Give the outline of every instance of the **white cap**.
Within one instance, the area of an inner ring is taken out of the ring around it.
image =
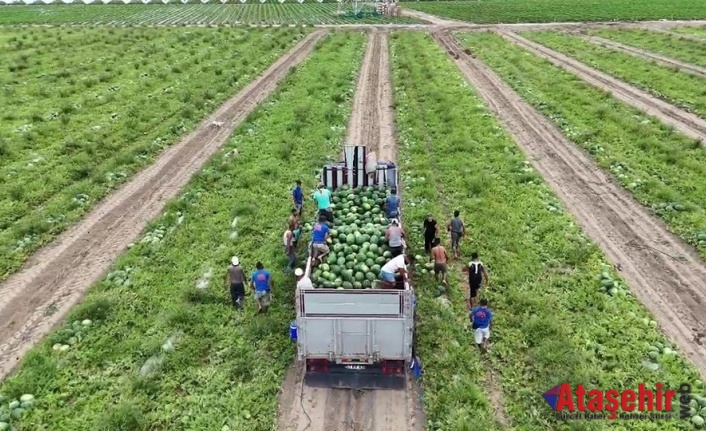
[[[295,276],[303,276],[304,274],[303,270],[301,268],[297,268],[295,271]]]
[[[399,224],[399,223],[398,219],[394,218],[396,219],[392,219],[391,223],[394,224]]]
[[[234,256],[232,258],[232,264],[235,266],[239,265],[239,261],[238,257]]]

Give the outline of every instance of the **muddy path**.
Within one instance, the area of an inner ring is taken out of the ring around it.
[[[683,72],[698,76],[702,78],[706,78],[706,68],[701,67],[647,51],[642,49],[626,45],[599,37],[586,35],[581,35],[582,38],[597,45],[603,46],[615,50],[630,54],[666,66],[675,68]]]
[[[415,381],[408,379],[406,390],[383,390],[361,391],[342,389],[308,387],[303,381],[303,371],[299,363],[291,366],[283,383],[279,398],[278,431],[422,431],[424,424],[424,417]],[[368,44],[358,77],[357,87],[348,128],[347,145],[364,145],[376,152],[378,160],[396,161],[396,145],[394,127],[394,114],[392,106],[392,86],[387,33],[374,31],[369,34]]]
[[[100,204],[79,223],[60,236],[54,243],[36,253],[23,269],[7,279],[0,287],[0,380],[10,373],[24,352],[30,348],[60,320],[94,282],[99,280],[122,251],[135,240],[149,221],[160,214],[166,202],[177,195],[180,190],[229,137],[233,131],[255,107],[269,96],[291,68],[306,58],[326,32],[319,30],[309,35],[267,69],[263,74],[220,107],[191,133],[169,148],[150,166],[139,173],[130,181]]]
[[[706,146],[706,120],[694,114],[687,112],[630,85],[608,74],[601,72],[565,55],[522,37],[512,32],[500,31],[499,33],[506,39],[522,47],[528,51],[551,62],[555,66],[574,74],[586,82],[609,93],[615,98],[657,118],[664,123],[669,125],[689,137],[699,140]]]
[[[706,312],[706,266],[694,249],[669,232],[665,224],[636,201],[595,164],[587,154],[565,138],[554,125],[526,102],[486,66],[465,53],[463,47],[449,34],[442,36],[443,45],[458,57],[455,62],[466,78],[470,82],[554,191],[559,196],[587,234],[598,244],[611,262],[618,268],[631,289],[653,314],[666,335],[671,338],[694,364],[702,376],[706,378],[706,325],[702,318]]]

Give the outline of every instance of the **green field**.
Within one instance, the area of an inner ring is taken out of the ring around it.
[[[706,3],[701,0],[616,0],[594,0],[589,2],[573,0],[485,0],[481,1],[437,1],[405,2],[403,6],[442,17],[478,23],[561,22],[588,21],[642,20],[675,19],[699,19],[706,18]]]
[[[71,313],[68,321],[90,319],[94,324],[83,332],[83,339],[64,352],[52,350],[54,343],[68,343],[70,323],[49,335],[26,356],[18,373],[1,384],[0,392],[12,398],[28,392],[36,395],[35,407],[14,424],[16,430],[60,429],[65,430],[220,430],[227,424],[234,430],[272,430],[276,421],[276,397],[285,369],[291,362],[294,350],[286,332],[293,315],[293,279],[282,273],[287,261],[281,250],[281,232],[274,221],[287,219],[286,191],[295,177],[308,179],[324,158],[339,154],[365,40],[362,34],[348,33],[329,36],[318,49],[281,84],[277,91],[240,126],[225,147],[167,208],[168,213],[153,222],[147,232],[163,227],[167,233],[161,243],[139,243],[118,260],[107,277],[91,289],[83,304]],[[267,316],[256,317],[252,296],[247,297],[248,307],[242,315],[231,308],[223,276],[233,254],[240,256],[243,267],[250,272],[260,259],[274,275],[273,307]],[[304,186],[311,189],[315,185],[309,180]]]
[[[21,266],[30,254],[83,216],[101,199],[141,168],[150,164],[155,156],[192,128],[217,106],[247,84],[295,43],[306,31],[298,29],[247,30],[243,29],[194,29],[188,33],[175,29],[68,29],[34,28],[30,29],[0,29],[3,65],[0,69],[2,116],[0,123],[0,175],[4,179],[0,191],[0,281]]]
[[[420,21],[411,18],[401,17],[370,16],[371,7],[364,7],[365,17],[357,17],[337,15],[338,3],[319,3],[309,0],[302,4],[294,2],[280,3],[273,0],[269,0],[265,3],[227,4],[152,4],[148,5],[134,4],[84,5],[80,4],[64,5],[0,6],[0,25],[19,24],[101,24],[124,25],[238,25],[242,24],[273,25],[355,24],[396,23],[416,23]]]
[[[659,64],[633,55],[597,45],[578,37],[556,32],[530,31],[522,33],[522,36],[573,57],[590,66],[610,74],[624,81],[632,84],[675,105],[706,118],[706,82],[703,78],[680,71],[673,67]]]
[[[456,332],[439,330],[441,341],[427,343],[427,367],[442,363],[448,374],[439,377],[445,388],[434,394],[439,398],[427,400],[428,420],[436,422],[432,429],[493,429],[486,416],[487,399],[475,389],[480,386],[487,395],[489,386],[483,383],[483,370],[495,369],[500,374],[505,406],[516,429],[543,431],[548,429],[603,430],[623,429],[638,430],[691,429],[688,421],[634,421],[617,428],[611,421],[564,422],[558,421],[539,395],[563,381],[601,388],[635,387],[638,382],[664,382],[672,387],[699,378],[693,367],[670,349],[661,354],[652,352],[654,343],[668,344],[647,312],[611,268],[596,245],[587,239],[540,176],[533,172],[523,154],[443,52],[427,34],[402,34],[397,39],[399,65],[395,66],[397,97],[397,118],[405,176],[404,199],[416,205],[404,207],[406,219],[421,220],[429,211],[445,221],[450,211],[457,208],[471,228],[469,242],[461,243],[464,256],[478,250],[483,261],[490,262],[491,290],[486,292],[496,317],[490,362],[480,360],[469,332],[464,339]],[[465,43],[473,47],[475,53],[507,76],[505,62],[514,67],[535,70],[533,63],[498,36],[464,35]],[[464,318],[463,294],[451,292],[453,313],[421,316],[431,327],[459,326]],[[619,286],[612,296],[603,291],[601,277],[610,277]],[[417,285],[422,304],[436,287],[425,283]],[[565,99],[570,99],[559,82],[554,91]],[[463,289],[452,283],[452,289]]]
[[[677,33],[683,33],[688,35],[692,35],[704,38],[706,41],[706,27],[694,27],[688,26],[686,27],[676,27],[671,30]]]

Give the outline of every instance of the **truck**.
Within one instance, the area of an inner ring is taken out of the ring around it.
[[[406,383],[406,376],[413,360],[415,297],[410,281],[398,281],[396,289],[382,289],[377,277],[380,267],[392,257],[388,250],[377,256],[387,222],[380,207],[381,197],[398,184],[398,167],[392,162],[375,162],[371,169],[365,146],[345,146],[344,161],[324,166],[320,175],[321,182],[328,188],[335,191],[332,205],[334,216],[331,236],[340,235],[340,241],[333,240],[332,255],[314,270],[310,244],[305,273],[314,283],[315,289],[296,289],[297,359],[304,372],[304,382],[310,386],[319,387],[363,389],[402,389]],[[335,266],[339,275],[328,273]],[[359,222],[359,216],[369,223]],[[351,226],[359,231],[351,232]],[[344,198],[336,199],[342,193]]]

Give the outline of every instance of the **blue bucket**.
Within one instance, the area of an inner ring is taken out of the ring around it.
[[[292,321],[290,324],[289,331],[290,329],[290,340],[295,341],[297,340],[297,323],[296,321]]]

